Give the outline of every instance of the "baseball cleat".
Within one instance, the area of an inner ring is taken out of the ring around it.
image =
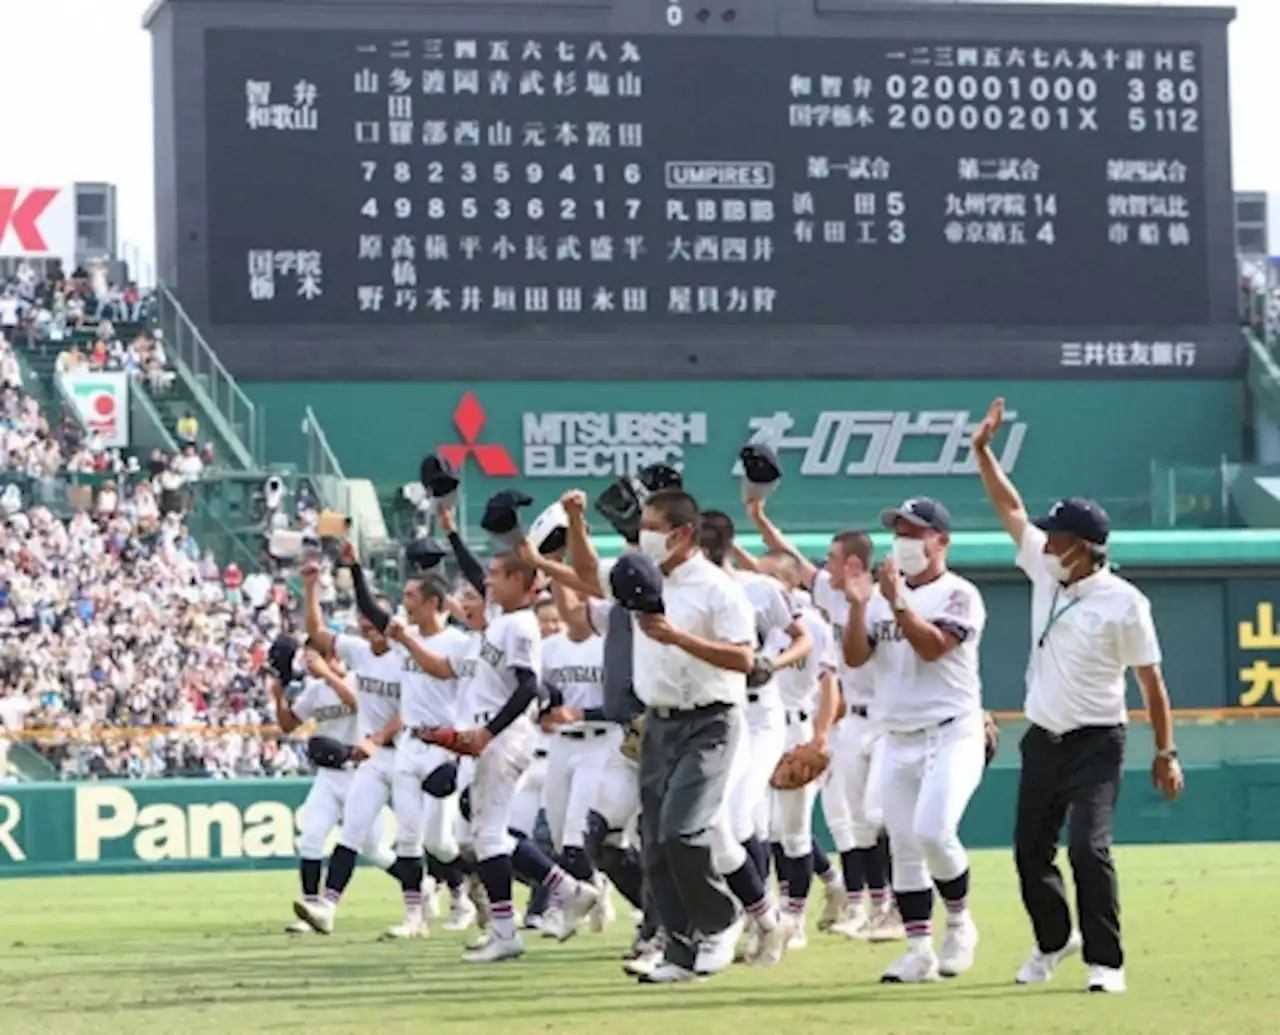
[[[631,946],[623,956],[623,960],[633,960],[655,952],[662,953],[665,948],[665,942],[660,933],[648,939],[644,938],[637,934]]]
[[[979,939],[979,932],[970,914],[966,910],[954,922],[948,921],[942,946],[938,956],[940,974],[944,977],[957,977],[972,968]]]
[[[728,968],[734,960],[736,947],[744,929],[745,917],[741,914],[725,930],[704,938],[695,959],[694,970],[699,975],[716,974]]]
[[[1038,946],[1034,947],[1030,956],[1017,973],[1015,980],[1017,984],[1028,985],[1048,982],[1052,977],[1058,965],[1065,959],[1079,952],[1082,946],[1082,940],[1079,931],[1072,931],[1066,944],[1058,951],[1051,953],[1042,953]]]
[[[742,963],[747,962],[758,953],[761,931],[758,922],[753,918],[748,918],[745,929],[745,937],[735,951],[734,963]]]
[[[861,909],[850,913],[830,929],[830,933],[837,934],[852,940],[866,941],[870,939],[871,929],[871,921]]]
[[[502,938],[495,935],[483,945],[475,949],[469,949],[460,957],[463,963],[495,963],[518,958],[524,954],[525,948],[522,939],[518,932],[509,938]]]
[[[299,918],[292,923],[285,926],[284,931],[290,934],[306,934],[313,933],[313,929],[309,924]]]
[[[316,902],[299,901],[294,903],[294,911],[297,918],[305,923],[313,930],[318,933],[327,935],[332,933],[336,914],[336,906],[324,900]]]
[[[902,940],[907,936],[899,913],[896,908],[890,905],[875,911],[870,918],[868,937],[871,942],[885,942]]]
[[[1127,985],[1123,968],[1114,968],[1091,964],[1086,987],[1089,993],[1098,993],[1121,994],[1126,993]]]
[[[700,976],[698,972],[667,962],[661,962],[650,971],[639,975],[638,979],[640,984],[670,984],[694,981],[698,980]]]
[[[808,945],[803,913],[798,915],[793,914],[788,917],[791,927],[791,933],[786,948],[788,952],[806,949]]]
[[[839,923],[846,918],[848,911],[846,890],[842,882],[838,882],[824,886],[824,896],[823,909],[816,928],[821,932],[826,932],[832,929]]]
[[[632,976],[641,977],[651,973],[663,963],[663,948],[659,945],[652,944],[642,952],[623,963],[624,972]]]
[[[548,917],[544,922],[544,930],[548,931],[560,941],[565,941],[574,936],[582,923],[589,915],[600,898],[600,892],[588,882],[575,882],[573,889],[563,897],[560,907],[555,912],[554,917]]]
[[[775,925],[772,929],[766,930],[760,927],[759,938],[753,954],[746,959],[747,964],[755,966],[774,966],[780,963],[795,932],[795,927],[791,917],[783,913],[778,915]]]
[[[477,922],[477,908],[465,894],[451,895],[451,906],[449,918],[442,925],[443,930],[451,932],[465,931]]]
[[[470,951],[479,950],[488,944],[493,938],[492,928],[486,927],[478,930],[476,936],[466,943],[466,949]]]
[[[407,915],[404,921],[387,929],[379,940],[389,941],[394,940],[403,940],[426,937],[431,933],[424,918],[420,914]]]
[[[896,984],[934,982],[940,980],[939,962],[931,943],[926,938],[911,942],[906,952],[885,971],[881,978],[881,983]]]

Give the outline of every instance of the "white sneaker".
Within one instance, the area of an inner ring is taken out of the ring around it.
[[[525,948],[521,935],[517,932],[511,938],[502,938],[494,935],[487,940],[484,945],[474,949],[470,949],[463,953],[461,961],[465,963],[493,963],[518,958],[524,954]]]
[[[598,895],[597,899],[590,912],[588,919],[591,930],[595,933],[601,933],[616,920],[616,912],[613,897],[613,889],[611,883],[602,875],[598,875],[599,883],[595,885]]]
[[[775,926],[770,930],[761,929],[757,949],[753,955],[747,958],[748,963],[755,966],[775,966],[780,963],[795,932],[795,925],[793,919],[783,912],[778,917]]]
[[[849,909],[845,917],[830,928],[830,933],[837,934],[852,940],[868,941],[870,937],[872,928],[871,921],[864,908]]]
[[[472,939],[466,943],[466,949],[470,951],[478,950],[486,946],[493,938],[493,932],[491,927],[482,927]]]
[[[285,926],[284,931],[290,934],[307,934],[314,933],[314,929],[309,924],[299,918],[292,923]]]
[[[1122,994],[1128,989],[1123,968],[1112,968],[1099,965],[1090,965],[1089,970],[1087,992]]]
[[[886,905],[877,910],[873,909],[869,921],[868,939],[875,943],[894,941],[899,941],[906,938],[905,928],[896,907],[892,905]]]
[[[744,930],[745,918],[741,913],[728,928],[712,936],[704,938],[696,957],[694,971],[700,975],[716,974],[728,968],[733,962],[737,943]]]
[[[953,921],[949,919],[947,924],[942,946],[938,954],[940,974],[944,977],[956,977],[971,969],[979,939],[979,931],[967,910]]]
[[[294,911],[297,918],[305,923],[313,930],[318,933],[327,935],[332,933],[336,915],[336,907],[331,903],[323,899],[317,902],[298,901],[294,903]]]
[[[477,911],[475,906],[465,894],[451,895],[451,905],[449,918],[441,925],[444,931],[455,932],[467,930],[477,921]]]
[[[1017,984],[1028,985],[1048,982],[1052,977],[1056,968],[1063,960],[1080,951],[1083,942],[1078,931],[1072,931],[1066,944],[1058,951],[1051,953],[1042,953],[1036,945],[1029,957],[1016,974],[1015,980]]]
[[[791,933],[786,946],[788,952],[806,949],[808,944],[803,915],[789,914],[787,918],[790,923]]]
[[[382,940],[402,940],[426,937],[430,934],[429,928],[424,918],[416,912],[412,915],[407,914],[405,920],[401,923],[391,927],[382,935]]]
[[[848,912],[847,899],[847,894],[843,881],[836,881],[831,884],[824,886],[824,896],[823,909],[816,928],[821,932],[831,931],[836,925],[846,918]]]
[[[745,925],[745,937],[736,948],[734,960],[735,963],[749,962],[758,953],[760,940],[762,932],[757,921],[753,918],[749,918]]]
[[[440,884],[433,878],[428,876],[424,878],[422,889],[422,905],[423,915],[427,923],[440,917],[440,912],[437,897]]]
[[[929,939],[912,939],[906,952],[885,971],[881,978],[881,983],[921,983],[938,981],[940,977],[938,958]]]
[[[665,961],[660,963],[647,973],[639,974],[639,982],[643,984],[670,984],[694,981],[698,980],[700,973],[694,970],[690,970]]]
[[[555,922],[558,911],[554,906],[548,906],[541,914],[525,914],[522,925],[524,929],[540,931],[547,937],[553,937],[554,933],[550,928],[551,924]]]
[[[561,900],[560,907],[556,910],[554,916],[549,915],[544,918],[543,929],[562,942],[574,936],[583,922],[594,908],[600,897],[600,892],[590,883],[574,881],[570,889]]]
[[[642,977],[650,974],[663,963],[663,949],[659,946],[650,945],[632,958],[627,960],[623,964],[623,968],[626,973],[636,977]]]

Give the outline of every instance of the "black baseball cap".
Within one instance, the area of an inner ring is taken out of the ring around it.
[[[1104,509],[1094,500],[1080,497],[1071,497],[1059,501],[1052,506],[1046,516],[1034,520],[1033,525],[1046,532],[1059,532],[1071,534],[1089,543],[1100,546],[1105,545],[1109,537],[1110,525],[1109,517]]]
[[[913,525],[923,528],[931,528],[943,534],[949,534],[951,530],[951,518],[948,510],[941,502],[929,497],[916,497],[906,500],[900,507],[886,509],[881,514],[881,524],[888,529],[893,529],[897,520],[902,519]]]

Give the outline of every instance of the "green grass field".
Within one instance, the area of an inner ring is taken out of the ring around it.
[[[296,886],[293,871],[0,881],[0,1032],[4,1035],[237,1035],[262,1032],[338,1035],[438,1032],[444,1035],[606,1032],[610,1035],[825,1033],[972,1035],[1098,1033],[1102,1035],[1222,1035],[1271,1031],[1280,1005],[1274,984],[1280,953],[1272,939],[1280,928],[1280,853],[1271,845],[1126,848],[1121,854],[1130,993],[1120,998],[1084,994],[1084,968],[1077,959],[1065,964],[1051,986],[1017,989],[1010,980],[1031,944],[1007,852],[976,855],[974,909],[983,937],[975,970],[957,980],[929,986],[881,986],[877,976],[900,948],[856,943],[810,931],[810,946],[773,969],[737,968],[705,983],[675,987],[641,987],[623,975],[618,960],[631,932],[624,919],[604,935],[585,934],[564,945],[533,938],[525,959],[493,966],[467,968],[456,960],[465,936],[437,934],[427,941],[378,944],[376,934],[400,916],[397,888],[383,875],[363,868],[356,876],[333,937],[284,935]]]

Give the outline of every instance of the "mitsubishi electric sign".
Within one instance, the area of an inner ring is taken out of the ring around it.
[[[812,420],[801,425],[788,411],[779,411],[768,417],[749,418],[750,442],[770,446],[777,454],[786,472],[795,470],[785,459],[800,453],[799,473],[800,477],[933,476],[976,475],[977,469],[971,446],[973,433],[984,414],[952,409],[923,411],[887,410],[822,411]],[[1002,447],[997,450],[1000,464],[1007,473],[1014,470],[1028,427],[1017,419],[1017,411],[1006,411]],[[734,462],[733,474],[741,475],[741,462]]]
[[[662,463],[683,471],[686,450],[708,445],[708,418],[705,412],[631,411],[524,412],[522,416],[523,472],[526,477],[588,478],[599,477],[611,478],[632,473],[649,464]]]

